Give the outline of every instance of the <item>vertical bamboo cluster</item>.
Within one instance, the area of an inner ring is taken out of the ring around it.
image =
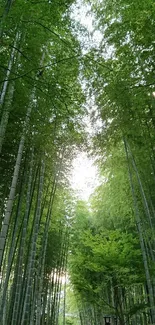
[[[97,116],[100,120],[100,126],[96,125],[96,133],[94,137],[94,151],[98,156],[99,167],[103,181],[97,192],[93,202],[95,219],[92,232],[97,230],[97,234],[106,229],[108,241],[113,240],[109,234],[109,229],[113,230],[115,234],[118,230],[122,239],[124,233],[127,239],[129,234],[139,238],[139,242],[143,272],[144,277],[139,284],[133,283],[139,270],[135,270],[132,286],[130,290],[126,282],[123,287],[124,273],[118,279],[118,273],[114,270],[109,283],[105,286],[104,296],[107,304],[112,302],[119,319],[119,324],[155,324],[155,288],[154,284],[155,268],[155,195],[155,149],[154,145],[155,137],[155,113],[154,56],[155,45],[153,36],[155,15],[154,0],[137,3],[133,0],[129,2],[122,0],[116,2],[108,1],[93,2],[92,6],[102,38],[98,51],[92,48],[85,58],[85,63],[89,69],[85,74],[89,84],[90,93],[93,94],[96,107],[92,112],[92,122],[95,123]],[[87,264],[86,275],[95,280],[89,282],[84,291],[95,292],[100,289],[95,287],[95,282],[100,280],[93,278],[94,274],[88,273],[94,269],[102,278],[104,271],[100,272],[95,269],[97,260],[91,265]],[[111,265],[107,258],[104,262],[104,256],[100,253],[99,259],[103,259],[105,267],[116,266],[119,260],[119,253],[113,261],[115,254],[111,252],[113,248],[117,249],[117,239],[115,245],[110,247],[106,244],[111,260]],[[136,312],[129,319],[129,309],[132,315],[132,305],[142,304],[149,304],[140,313]],[[133,259],[123,272],[127,274],[134,264],[134,253],[131,249]],[[81,315],[82,323],[85,318],[84,314],[88,316],[89,304],[86,303],[85,309]],[[119,269],[128,261],[131,252],[125,253],[126,262],[122,260]],[[96,307],[98,312],[92,311],[94,315],[101,315],[100,310]],[[91,247],[94,257],[97,249]],[[92,294],[90,302],[90,306],[94,305]],[[79,256],[85,255],[81,248]],[[98,318],[96,323],[100,323],[99,316],[93,316]],[[99,305],[104,309],[104,301]],[[103,246],[101,251],[107,252]],[[108,271],[104,280],[107,281]],[[86,277],[81,271],[81,276]],[[122,247],[125,245],[123,240]],[[92,316],[89,316],[89,322]]]
[[[84,115],[83,109],[79,106],[84,99],[78,79],[79,71],[79,64],[77,58],[80,53],[80,47],[70,28],[69,8],[73,1],[66,2],[58,8],[56,1],[35,3],[28,4],[26,0],[13,2],[9,0],[2,9],[1,36],[1,68],[0,85],[1,89],[0,106],[0,208],[0,317],[2,325],[23,325],[58,324],[58,317],[62,282],[66,268],[66,259],[68,248],[68,227],[66,217],[69,210],[67,204],[68,191],[67,178],[68,168],[76,147],[82,143],[81,124],[79,117]],[[64,38],[68,35],[68,39]]]

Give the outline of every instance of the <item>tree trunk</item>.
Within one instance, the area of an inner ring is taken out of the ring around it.
[[[130,166],[129,156],[127,146],[126,140],[124,138],[124,143],[125,149],[128,165],[129,175],[130,183],[132,194],[134,204],[135,214],[138,232],[139,234],[140,244],[143,258],[144,266],[146,277],[147,284],[149,293],[149,298],[151,310],[152,323],[155,323],[155,312],[154,301],[153,290],[152,286],[150,273],[149,270],[147,258],[144,241],[143,237],[143,233],[141,223],[138,206],[137,205],[136,196],[134,187],[133,183],[132,174]]]
[[[10,58],[8,65],[7,71],[4,83],[3,84],[1,93],[0,98],[0,112],[1,112],[3,104],[4,104],[5,97],[6,95],[7,89],[9,82],[9,77],[11,73],[14,62],[15,55],[17,44],[17,43],[20,39],[21,38],[21,34],[18,32],[17,31],[15,38],[14,45],[11,53]]]
[[[6,209],[3,222],[1,231],[0,236],[0,269],[2,265],[4,251],[10,220],[10,219],[12,212],[13,205],[16,192],[16,188],[18,180],[20,168],[25,142],[27,130],[28,127],[32,109],[32,100],[27,110],[27,112],[22,134],[21,139],[19,145],[18,152],[15,165],[14,172],[11,185],[9,197],[7,203]],[[33,91],[32,95],[32,99],[33,99],[34,93]]]
[[[26,289],[25,298],[22,315],[21,324],[21,325],[25,325],[28,319],[29,319],[30,309],[31,294],[32,290],[32,286],[34,278],[34,272],[35,260],[36,248],[37,240],[39,229],[41,213],[41,207],[43,191],[44,179],[44,163],[42,160],[41,165],[40,176],[38,192],[36,211],[34,219],[33,229],[32,236],[32,240],[30,250],[29,262],[27,266],[27,274]]]

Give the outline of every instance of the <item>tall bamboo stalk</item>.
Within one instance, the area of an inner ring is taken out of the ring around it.
[[[35,258],[37,241],[39,229],[41,213],[41,208],[43,191],[44,179],[44,173],[45,165],[44,167],[44,162],[42,159],[41,165],[40,176],[38,192],[36,211],[34,218],[33,230],[32,234],[32,238],[30,250],[29,261],[27,267],[27,273],[26,288],[25,297],[21,321],[21,325],[25,324],[29,318],[30,312],[30,307],[32,288],[33,281],[35,262]]]
[[[7,71],[4,83],[3,84],[1,93],[0,98],[0,112],[1,112],[3,104],[4,104],[4,102],[7,90],[9,82],[9,77],[12,71],[12,68],[14,63],[16,50],[17,44],[20,40],[21,38],[21,34],[18,30],[16,33],[16,34],[13,47],[11,52],[10,59],[8,65]]]
[[[137,226],[140,242],[141,249],[143,258],[144,266],[146,277],[147,284],[149,293],[149,296],[151,311],[152,324],[155,323],[155,311],[154,300],[153,291],[150,273],[148,263],[146,251],[144,242],[142,226],[141,225],[141,221],[139,213],[138,205],[137,204],[136,195],[134,187],[132,174],[130,164],[128,149],[125,137],[124,140],[124,144],[125,150],[128,166],[129,175],[130,183],[132,194],[134,204],[135,214]]]
[[[5,214],[0,235],[0,269],[2,265],[4,251],[10,220],[12,212],[13,205],[15,197],[17,184],[18,180],[19,174],[22,158],[25,142],[28,127],[31,114],[32,110],[32,101],[33,103],[32,99],[28,107],[26,116],[23,128],[21,139],[19,145],[13,176],[10,190],[9,197],[7,202]],[[34,96],[34,92],[33,91],[31,100]]]

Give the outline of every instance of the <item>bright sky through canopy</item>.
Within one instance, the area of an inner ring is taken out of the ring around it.
[[[93,165],[93,160],[89,158],[85,152],[80,152],[73,162],[73,170],[71,178],[71,185],[74,190],[78,193],[79,198],[87,201],[97,185],[99,184],[97,173],[97,167]],[[80,33],[78,37],[82,45],[83,53],[86,53],[94,45],[98,46],[102,38],[102,36],[98,30],[94,32],[93,23],[93,16],[91,10],[91,6],[87,4],[87,5],[82,2],[84,1],[78,0],[75,5],[72,6],[72,12],[71,16],[74,20],[78,22],[86,28],[88,32],[87,37],[85,33],[84,38]],[[89,116],[85,117],[86,128],[87,132],[92,136],[95,127],[95,125],[93,129],[92,127]],[[87,108],[89,112],[94,110],[94,106],[90,103],[94,101],[89,98],[87,104]]]
[[[84,3],[85,2],[81,0],[77,0],[75,4],[72,5],[72,9],[71,18],[78,22],[84,27],[87,29],[88,33],[83,36],[82,33],[79,33],[78,37],[80,42],[81,42],[82,48],[83,53],[87,52],[87,50],[94,46],[98,47],[100,42],[101,41],[103,36],[100,32],[99,30],[95,30],[93,24],[94,17],[91,9],[91,5]]]
[[[73,164],[73,170],[71,178],[71,185],[75,191],[77,191],[79,197],[84,200],[88,200],[90,196],[93,192],[95,188],[98,184],[97,169],[97,167],[93,165],[93,160],[87,157],[87,154],[84,152],[82,152],[74,159]]]

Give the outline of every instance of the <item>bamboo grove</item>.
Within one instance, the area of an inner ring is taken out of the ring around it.
[[[70,259],[71,277],[77,297],[80,315],[81,324],[122,324],[130,324],[134,325],[141,324],[155,324],[155,251],[154,247],[155,239],[155,198],[154,194],[155,186],[154,170],[155,162],[155,131],[154,126],[155,110],[154,58],[155,48],[154,38],[155,26],[155,6],[154,1],[129,1],[125,0],[115,1],[92,1],[90,5],[95,17],[94,23],[95,27],[102,35],[98,48],[93,47],[84,59],[85,65],[85,74],[89,95],[94,101],[94,107],[91,114],[96,133],[94,137],[92,150],[96,157],[100,171],[101,182],[91,199],[91,210],[82,215],[83,207],[77,214],[77,219],[71,244],[72,252]]]
[[[1,58],[0,62],[1,76],[1,83],[0,112],[1,116],[0,133],[0,149],[1,155],[0,178],[0,209],[1,213],[0,254],[1,275],[0,280],[1,289],[0,300],[0,323],[4,325],[49,324],[58,324],[58,319],[62,280],[66,269],[71,208],[67,177],[70,164],[77,147],[82,146],[84,135],[81,121],[84,113],[82,105],[84,99],[78,79],[80,69],[78,59],[81,54],[79,43],[72,34],[72,24],[69,13],[71,1],[62,2],[57,8],[57,1],[30,2],[26,1],[7,1],[2,3],[1,12]]]
[[[78,325],[141,325],[155,324],[155,166],[155,87],[154,83],[155,23],[155,5],[153,0],[138,1],[130,0],[85,1],[83,5],[88,3],[94,19],[94,29],[100,32],[99,46],[91,45],[82,51],[83,41],[85,36],[84,29],[71,18],[74,1],[45,1],[7,0],[1,2],[0,27],[0,210],[0,325]],[[100,176],[100,184],[91,196],[89,204],[76,200],[68,182],[72,161],[78,150],[85,149],[96,158]],[[94,133],[87,138],[84,122],[87,113],[86,104],[87,96],[92,105],[89,111]],[[72,310],[68,307],[67,291],[74,306]]]

